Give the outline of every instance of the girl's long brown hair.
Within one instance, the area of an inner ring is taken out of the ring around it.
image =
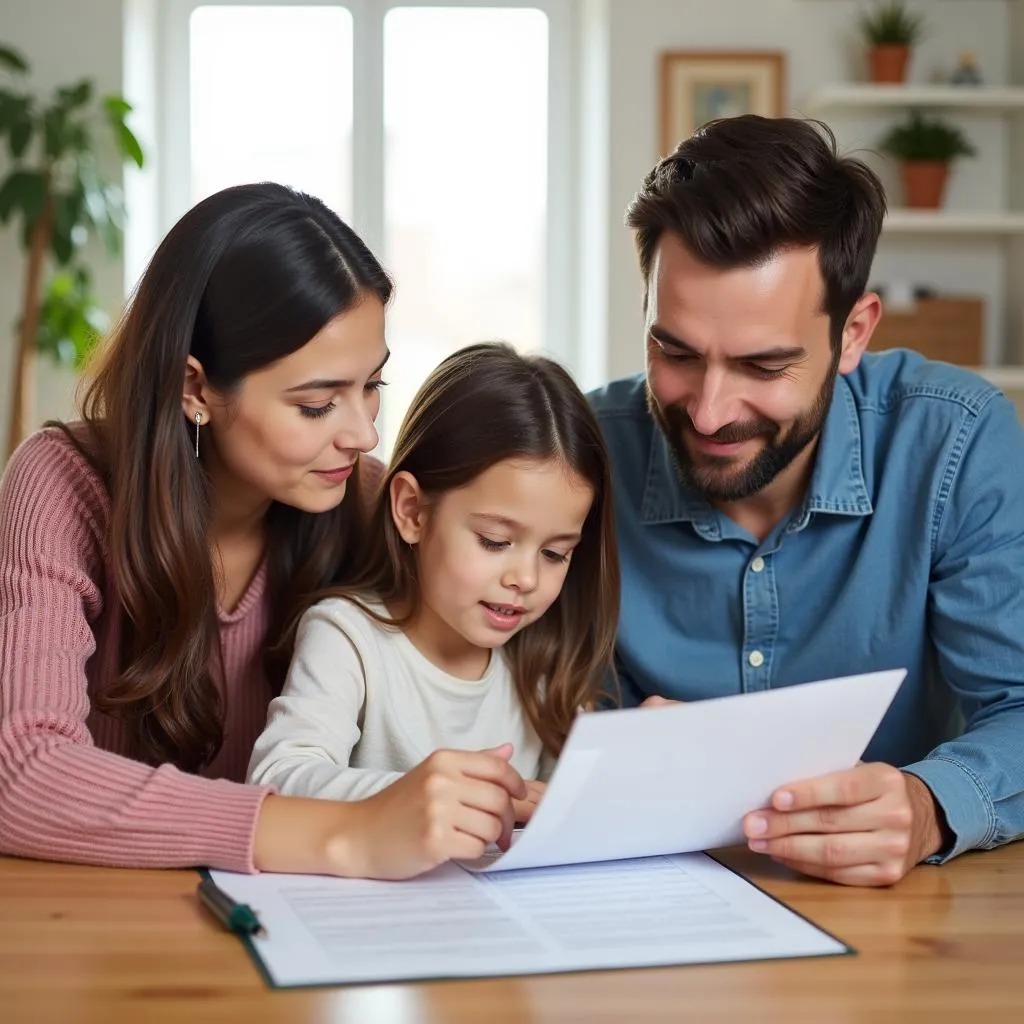
[[[274,183],[233,187],[209,197],[183,216],[157,249],[81,403],[86,428],[64,428],[105,479],[112,499],[108,549],[122,622],[119,676],[100,689],[95,706],[126,719],[134,756],[155,765],[167,761],[191,772],[210,762],[223,744],[225,708],[210,670],[219,653],[214,573],[207,526],[212,496],[181,402],[187,356],[198,358],[212,387],[228,394],[248,374],[302,347],[331,320],[371,293],[386,304],[392,291],[388,276],[357,235],[320,201]],[[290,637],[282,629],[312,591],[345,580],[364,529],[357,471],[349,480],[346,499],[332,511],[314,515],[274,502],[265,521],[271,630],[263,653],[273,687],[282,685]]]
[[[391,608],[411,609],[404,618],[382,620],[400,627],[415,614],[419,598],[415,554],[398,533],[390,510],[390,482],[399,471],[414,475],[428,502],[466,485],[495,464],[508,459],[559,460],[588,482],[595,495],[559,597],[542,617],[513,637],[505,647],[520,702],[547,750],[558,754],[579,709],[592,706],[610,674],[619,605],[619,572],[614,533],[609,462],[598,423],[588,403],[568,373],[554,361],[540,356],[519,354],[507,344],[489,343],[464,348],[441,363],[418,391],[400,429],[391,463],[379,491],[362,561],[350,586],[332,591],[353,599],[372,594]]]

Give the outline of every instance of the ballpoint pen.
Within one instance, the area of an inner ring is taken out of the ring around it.
[[[225,927],[241,935],[266,935],[266,930],[262,925],[256,913],[250,906],[236,902],[210,879],[203,879],[196,888],[201,901]]]

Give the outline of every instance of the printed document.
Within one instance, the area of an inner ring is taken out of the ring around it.
[[[705,854],[683,855],[487,874],[470,873],[451,863],[406,883],[267,874],[251,876],[212,871],[213,880],[234,899],[256,908],[267,934],[248,941],[268,981],[275,986],[328,985],[440,978],[463,978],[845,954],[851,950]]]

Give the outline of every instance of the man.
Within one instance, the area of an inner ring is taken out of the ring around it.
[[[837,157],[832,134],[809,122],[745,116],[713,122],[654,168],[628,209],[645,285],[646,375],[613,383],[592,395],[613,458],[623,581],[623,610],[616,657],[625,703],[694,700],[902,666],[909,674],[861,763],[849,770],[789,785],[773,794],[772,807],[744,819],[749,846],[807,874],[855,885],[890,885],[921,861],[941,862],[968,849],[992,847],[1024,834],[1024,433],[1008,400],[976,375],[908,353],[864,354],[881,313],[880,299],[865,290],[886,206],[880,183],[863,163]]]

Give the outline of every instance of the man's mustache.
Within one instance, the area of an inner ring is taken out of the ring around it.
[[[776,423],[763,419],[745,422],[735,422],[727,424],[711,435],[701,433],[695,427],[689,415],[682,409],[677,406],[669,406],[664,411],[666,420],[673,429],[683,434],[687,433],[715,443],[727,444],[743,442],[758,437],[774,437],[780,429]]]

